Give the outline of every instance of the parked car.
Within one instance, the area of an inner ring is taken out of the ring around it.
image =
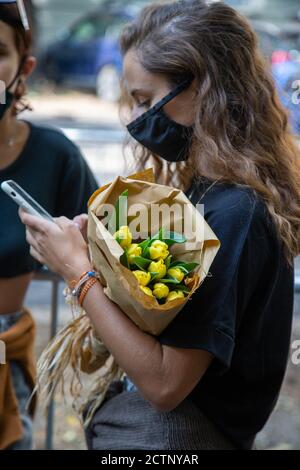
[[[119,79],[122,67],[122,60],[118,40],[119,34],[123,26],[134,17],[134,12],[123,8],[121,11],[100,9],[85,16],[68,29],[64,33],[57,41],[49,45],[40,57],[40,75],[57,84],[77,88],[93,89],[100,98],[112,101],[118,100],[119,94]]]

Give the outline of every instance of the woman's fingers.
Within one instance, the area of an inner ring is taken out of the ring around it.
[[[45,264],[42,256],[32,245],[30,248],[30,255],[34,258],[41,264]]]
[[[36,251],[40,251],[41,249],[41,237],[39,233],[27,227],[26,230],[26,240],[29,245],[33,247]]]
[[[87,243],[87,238],[88,220],[88,215],[86,214],[81,214],[73,219],[73,221],[76,225],[77,223],[79,228],[81,232],[81,233]]]
[[[33,245],[36,243],[36,237],[38,232],[34,231],[31,229],[27,227],[26,230],[26,242],[27,240],[28,244]]]
[[[49,230],[49,226],[51,226],[51,222],[49,222],[42,218],[29,214],[22,209],[20,207],[19,211],[19,215],[22,222],[22,223],[36,231],[43,233],[45,233]]]
[[[78,229],[78,225],[75,224],[74,221],[71,220],[65,217],[60,217],[54,219],[57,225],[63,230],[76,228],[77,231]]]
[[[39,239],[41,236],[37,231],[33,231],[33,230],[27,227],[26,230],[26,239],[28,243],[30,246],[30,252],[31,256],[35,258],[36,260],[42,264],[45,264],[42,253],[40,252],[41,248],[39,243]]]
[[[73,220],[73,222],[79,226],[80,230],[84,230],[88,223],[88,215],[86,214],[82,214],[78,216],[76,216]]]

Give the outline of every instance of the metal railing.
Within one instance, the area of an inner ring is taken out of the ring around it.
[[[56,334],[58,329],[59,293],[59,285],[62,280],[59,276],[43,268],[42,270],[35,273],[34,280],[38,281],[49,282],[51,283],[51,316],[50,331],[49,340],[51,341]],[[54,400],[52,400],[49,406],[47,413],[46,433],[45,446],[46,450],[53,450],[53,442],[54,420],[55,409]]]

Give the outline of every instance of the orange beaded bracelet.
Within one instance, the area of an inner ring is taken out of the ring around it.
[[[79,305],[82,307],[83,302],[88,292],[98,281],[98,279],[96,278],[90,278],[84,285],[84,286],[81,291],[80,294],[78,301]]]
[[[78,280],[73,280],[70,282],[69,283],[69,287],[72,289],[74,289],[79,282],[87,275],[89,271],[87,271],[83,273]]]

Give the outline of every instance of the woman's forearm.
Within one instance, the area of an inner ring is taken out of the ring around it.
[[[153,405],[159,407],[160,400],[165,392],[164,387],[166,387],[168,382],[165,378],[163,356],[163,348],[159,342],[151,335],[143,332],[124,314],[120,308],[106,297],[100,284],[97,284],[90,289],[83,303],[83,307],[94,327],[97,334],[114,357],[119,365],[128,375],[139,389],[145,399],[149,400]]]

